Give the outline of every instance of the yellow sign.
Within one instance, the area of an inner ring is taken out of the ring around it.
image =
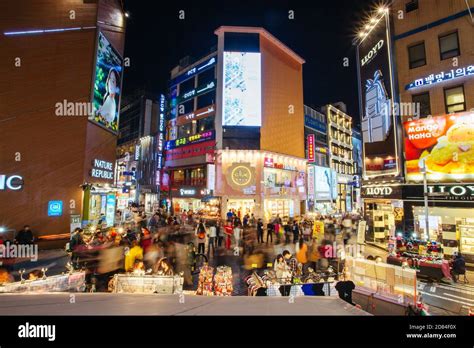
[[[313,238],[320,240],[324,237],[324,222],[316,220],[314,223],[313,228]]]

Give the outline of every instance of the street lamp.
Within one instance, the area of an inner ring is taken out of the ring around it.
[[[426,240],[429,235],[429,216],[428,197],[427,176],[426,160],[426,156],[420,160],[419,164],[420,170],[423,175],[423,189],[424,195],[425,225],[425,232],[424,232],[422,240]]]

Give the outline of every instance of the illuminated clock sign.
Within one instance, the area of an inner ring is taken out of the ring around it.
[[[190,90],[182,94],[179,98],[178,103],[182,103],[190,99],[198,96],[208,92],[216,88],[216,82],[215,80],[206,84]]]
[[[215,139],[215,133],[214,129],[209,131],[190,136],[168,141],[166,143],[165,149],[168,150],[187,145],[194,144],[206,141]]]
[[[227,175],[225,176],[228,184],[234,189],[243,192],[251,187],[256,185],[256,172],[255,167],[253,167],[248,163],[232,163],[232,165],[227,169],[226,173]]]
[[[406,84],[405,90],[410,90],[416,88],[427,86],[464,77],[466,76],[470,76],[474,75],[474,65],[472,65],[467,67],[455,69],[451,69],[450,71],[446,72],[441,72],[437,74],[432,74],[428,76],[414,81],[407,85]]]
[[[200,64],[187,71],[183,74],[180,75],[171,81],[170,86],[173,86],[178,84],[196,75],[197,74],[202,72],[214,66],[217,62],[216,57],[211,57],[211,58]]]
[[[5,175],[0,175],[0,189],[1,191],[6,190],[10,190],[14,191],[21,190],[23,186],[23,179],[21,176],[17,175],[9,175],[11,176]]]

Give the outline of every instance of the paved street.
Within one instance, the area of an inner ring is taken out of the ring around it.
[[[71,303],[71,295],[64,293],[59,294],[29,295],[0,295],[0,315],[154,315],[365,315],[369,314],[335,297],[296,297],[292,303],[288,297],[208,297],[189,295],[184,297],[184,304],[177,295],[142,295],[98,293],[90,294],[74,294],[76,303]]]

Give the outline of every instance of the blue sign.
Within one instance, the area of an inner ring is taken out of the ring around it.
[[[196,66],[182,74],[178,76],[170,82],[170,86],[173,86],[178,84],[188,79],[197,74],[210,68],[216,64],[216,58],[215,56]]]
[[[310,128],[314,129],[323,133],[326,133],[326,128],[327,130],[326,124],[316,119],[311,117],[312,116],[305,115],[305,126]]]
[[[418,79],[405,86],[405,90],[408,90],[429,85],[435,84],[467,76],[471,76],[474,75],[474,65],[462,68],[452,69],[446,72],[441,72],[438,74],[432,74],[426,77]]]
[[[49,201],[48,204],[48,216],[52,216],[50,217],[57,216],[62,216],[63,208],[63,202],[61,201]]]

